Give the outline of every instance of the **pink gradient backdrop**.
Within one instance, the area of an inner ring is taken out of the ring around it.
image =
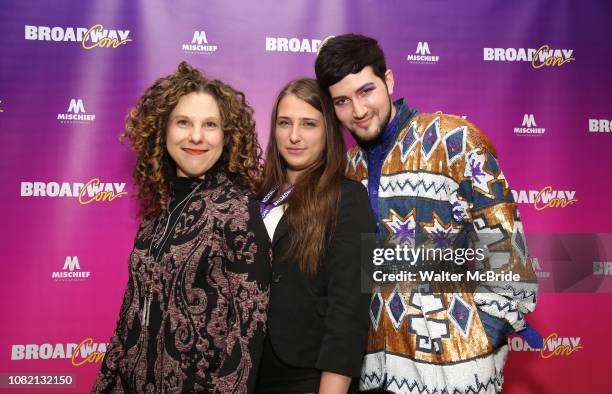
[[[588,119],[611,119],[612,7],[609,2],[233,1],[123,2],[118,0],[77,3],[64,1],[3,2],[0,10],[0,144],[3,146],[0,185],[4,223],[0,294],[4,311],[0,318],[0,373],[69,373],[76,376],[75,392],[88,392],[99,368],[99,361],[74,366],[69,358],[12,360],[13,345],[79,343],[88,338],[105,344],[113,331],[127,278],[127,259],[138,222],[135,201],[128,195],[110,202],[79,204],[78,198],[21,196],[21,182],[86,182],[99,177],[102,182],[126,183],[125,191],[132,194],[131,169],[134,154],[117,140],[125,114],[154,79],[174,71],[178,62],[186,59],[210,76],[225,80],[244,92],[255,109],[261,143],[265,147],[269,134],[269,115],[276,92],[290,79],[313,75],[314,53],[266,51],[266,36],[318,40],[331,34],[358,32],[378,38],[396,78],[395,98],[404,97],[410,105],[426,113],[437,110],[462,115],[483,129],[497,147],[501,165],[513,190],[540,190],[549,184],[553,189],[574,192],[576,201],[566,207],[537,210],[529,203],[520,203],[527,234],[612,233],[612,210],[609,206],[612,133],[589,132]],[[539,351],[511,351],[506,369],[505,393],[607,393],[608,362],[603,358],[612,352],[611,342],[605,339],[612,324],[609,292],[556,293],[552,284],[556,274],[549,261],[541,260],[542,271],[553,271],[554,275],[542,279],[543,289],[536,312],[528,318],[543,334],[557,333],[561,338],[580,338],[580,348],[571,354],[543,359]],[[128,30],[131,41],[116,48],[83,49],[81,43],[27,40],[24,37],[25,25],[88,28],[98,23],[108,29]],[[573,50],[575,60],[560,67],[532,68],[529,63],[483,61],[483,48],[538,48],[543,45]],[[67,256],[78,256],[81,271],[92,272],[85,281],[55,281],[51,272],[62,271]],[[87,114],[95,114],[95,121],[61,124],[56,115],[66,113],[71,99],[81,99]],[[218,49],[210,54],[185,53],[181,44],[190,44],[195,31],[205,31],[209,43]],[[515,136],[514,127],[520,127],[525,114],[533,114],[538,126],[547,130],[540,136]],[[431,55],[440,56],[435,64],[412,64],[405,57],[415,53],[418,43],[427,42]],[[608,243],[597,261],[612,262]],[[610,276],[601,276],[601,289],[611,289]]]

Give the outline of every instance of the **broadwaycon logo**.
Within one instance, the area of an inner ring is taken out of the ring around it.
[[[107,343],[95,343],[91,337],[78,344],[74,343],[61,343],[53,344],[47,343],[39,344],[22,344],[12,345],[11,354],[11,360],[15,361],[26,360],[33,360],[66,359],[70,359],[73,366],[80,366],[89,363],[100,363],[104,357],[107,347]]]
[[[78,198],[79,204],[86,205],[95,202],[111,202],[118,198],[128,194],[125,190],[126,183],[102,183],[99,178],[94,178],[84,184],[82,183],[71,183],[65,182],[61,183],[55,182],[21,182],[21,197],[67,197]]]
[[[80,265],[77,256],[67,256],[63,267],[61,271],[57,271],[52,273],[51,277],[57,281],[82,281],[91,276],[91,272],[87,271],[81,271]]]
[[[584,348],[581,344],[581,337],[561,337],[556,333],[550,333],[544,340],[542,349],[532,349],[525,340],[519,336],[514,336],[508,339],[508,343],[510,351],[539,351],[542,358],[546,359],[558,356],[568,356]]]
[[[439,56],[431,55],[431,53],[428,42],[418,42],[415,52],[415,54],[408,54],[407,59],[410,63],[417,64],[436,64],[439,60]]]
[[[570,205],[575,204],[578,200],[574,198],[577,191],[561,191],[553,190],[552,186],[547,186],[539,191],[535,190],[518,190],[520,191],[511,190],[516,203],[528,203],[533,205],[535,209],[540,211],[549,208],[564,208]]]
[[[96,24],[89,28],[75,27],[58,27],[25,25],[25,39],[30,40],[64,42],[80,42],[82,47],[87,50],[98,48],[116,48],[129,42],[133,41],[129,36],[131,30],[114,30],[104,29],[103,24]]]
[[[535,118],[533,114],[524,114],[522,123],[520,127],[515,127],[513,132],[517,135],[535,135],[540,136],[545,133],[545,128],[537,127]]]
[[[593,274],[597,276],[612,276],[612,262],[593,262]]]
[[[553,49],[546,44],[536,49],[532,48],[484,48],[483,61],[506,62],[512,62],[517,61],[530,62],[532,67],[536,69],[547,67],[560,67],[570,62],[575,60],[572,49]]]
[[[182,44],[182,50],[187,53],[196,54],[212,54],[219,48],[215,45],[210,45],[206,35],[206,31],[194,31],[193,37],[191,43]]]
[[[283,38],[285,37],[265,37],[265,50],[273,52],[292,52],[296,53],[298,52],[317,53],[318,50],[321,44],[321,40],[315,39]]]
[[[589,132],[604,132],[609,133],[611,130],[611,121],[606,119],[589,119]]]
[[[69,103],[68,108],[66,113],[58,113],[57,118],[61,123],[89,123],[94,121],[96,116],[95,114],[86,114],[85,106],[82,99],[78,98],[72,98]]]

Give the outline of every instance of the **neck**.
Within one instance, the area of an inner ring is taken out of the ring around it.
[[[193,178],[204,179],[206,172],[198,176],[192,176],[188,174],[187,174],[179,169],[178,168],[176,174],[177,178]]]
[[[294,185],[296,182],[299,176],[302,171],[301,170],[295,171],[297,170],[293,170],[287,169],[287,176],[286,178],[289,185],[283,185],[285,186]]]

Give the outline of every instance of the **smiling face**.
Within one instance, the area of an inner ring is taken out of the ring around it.
[[[214,98],[207,93],[193,92],[181,97],[169,116],[166,137],[166,146],[169,153],[176,164],[177,175],[181,177],[202,177],[219,159],[223,150],[224,137],[219,108]]]
[[[300,173],[312,166],[322,157],[325,146],[325,127],[322,113],[306,102],[293,95],[289,94],[281,99],[278,106],[274,132],[278,151],[287,164],[287,177],[290,183],[294,184]]]
[[[393,93],[393,76],[390,69],[386,71],[384,81],[375,74],[371,66],[366,66],[360,72],[348,75],[338,82],[329,87],[336,115],[341,123],[350,130],[354,137],[360,141],[367,142],[375,140],[385,128],[395,114],[395,109],[389,96]]]

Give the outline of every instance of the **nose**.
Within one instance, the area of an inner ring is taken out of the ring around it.
[[[203,128],[197,125],[190,130],[189,137],[189,141],[194,144],[198,144],[202,142],[203,138]]]
[[[357,99],[353,100],[352,99],[352,103],[353,117],[356,119],[360,119],[364,118],[367,114],[367,110],[365,106],[361,103],[361,100]]]
[[[289,135],[289,139],[291,143],[295,144],[301,141],[301,137],[300,128],[298,124],[294,124],[291,129],[291,131]]]

